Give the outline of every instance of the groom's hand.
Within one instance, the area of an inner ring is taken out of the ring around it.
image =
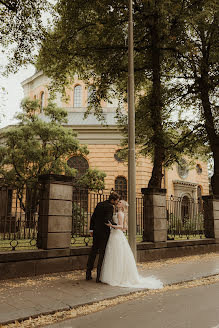
[[[117,225],[117,223],[112,220],[108,221],[113,225]]]

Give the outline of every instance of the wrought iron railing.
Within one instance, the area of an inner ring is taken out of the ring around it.
[[[6,187],[1,187],[0,190],[0,251],[9,250],[15,250],[29,248],[36,248],[37,233],[38,217],[38,210],[36,206],[33,206],[32,192],[26,193],[24,199],[13,189]]]
[[[72,209],[73,207],[72,220],[72,236],[71,245],[74,246],[87,245],[85,246],[91,245],[92,241],[92,237],[91,237],[89,232],[90,224],[90,220],[94,210],[97,204],[102,201],[106,200],[109,196],[111,191],[88,192],[87,190],[83,189],[74,189],[73,194],[73,204]],[[143,232],[143,199],[141,195],[137,195],[136,200],[136,232],[138,237],[138,241],[141,241]]]
[[[204,238],[204,222],[203,207],[203,203],[201,199],[197,201],[188,197],[171,197],[167,201],[167,213],[168,235],[168,239],[183,239]]]
[[[8,250],[31,249],[37,248],[38,210],[35,200],[32,199],[34,193],[29,192],[25,192],[25,196],[21,199],[16,190],[6,187],[0,187],[0,251]],[[205,238],[204,225],[203,204],[202,200],[196,201],[187,197],[181,198],[170,197],[167,201],[167,219],[168,239],[182,239]],[[89,231],[91,216],[98,202],[106,200],[109,196],[111,191],[104,191],[94,192],[83,189],[77,189],[73,188],[72,211],[72,233],[71,246],[78,246],[91,245],[92,241]],[[141,242],[143,233],[143,199],[141,193],[136,196],[136,226],[137,242]]]
[[[33,193],[25,191],[23,199],[18,195],[17,191],[7,187],[0,187],[0,251],[14,250],[29,249],[33,249],[37,248],[38,212],[38,208],[32,198]],[[73,188],[72,215],[72,234],[71,245],[78,246],[90,245],[93,242],[89,232],[90,220],[91,216],[98,202],[106,200],[109,196],[111,191],[104,191],[94,192],[83,189],[77,189]],[[137,195],[136,200],[136,229],[138,241],[141,241],[143,230],[143,200],[141,195]]]

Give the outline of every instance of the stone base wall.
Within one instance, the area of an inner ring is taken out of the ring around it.
[[[86,267],[90,247],[77,247],[79,248],[48,250],[13,251],[9,253],[4,252],[0,253],[0,280],[21,277],[33,276],[52,273],[70,271],[74,270],[85,269]],[[203,254],[213,252],[219,252],[219,243],[214,239],[205,239],[201,240],[176,241],[158,242],[157,243],[149,242],[141,243],[137,245],[137,262],[144,262],[164,259]]]
[[[204,206],[204,222],[205,236],[208,238],[215,238],[218,242],[219,238],[219,196],[207,195],[209,196],[203,196]]]
[[[143,242],[167,242],[167,229],[166,194],[166,189],[150,188],[142,188],[142,191],[144,199],[143,227]]]
[[[60,249],[69,248],[71,241],[72,219],[72,177],[63,176],[61,175],[45,175],[40,177],[41,188],[39,210],[38,233],[37,243],[39,248],[46,249]]]

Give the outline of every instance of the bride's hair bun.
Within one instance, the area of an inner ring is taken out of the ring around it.
[[[129,210],[128,209],[128,205],[129,206],[128,202],[124,200],[121,200],[121,202],[123,206],[125,211]]]

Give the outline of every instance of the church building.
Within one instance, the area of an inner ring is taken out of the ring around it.
[[[117,100],[115,99],[110,103],[102,102],[103,113],[107,126],[102,124],[91,114],[84,120],[84,113],[88,105],[89,91],[83,81],[75,78],[74,84],[67,90],[68,102],[64,103],[60,94],[56,94],[56,102],[58,106],[66,109],[68,113],[68,122],[65,127],[71,129],[78,133],[78,138],[81,144],[86,144],[90,153],[85,157],[79,156],[73,156],[67,159],[68,165],[78,169],[80,173],[84,173],[88,168],[96,168],[106,173],[105,184],[106,190],[123,190],[123,195],[127,195],[127,186],[128,170],[127,163],[125,163],[119,158],[118,153],[121,147],[120,143],[123,137],[119,129],[115,118],[117,105]],[[198,200],[203,195],[209,194],[209,185],[208,178],[207,163],[197,160],[192,169],[188,166],[186,158],[184,158],[182,167],[176,164],[169,168],[163,168],[163,175],[162,188],[167,188],[167,197],[173,196],[188,199]],[[43,109],[48,103],[49,92],[47,87],[49,84],[49,79],[40,71],[24,81],[22,84],[24,91],[24,96],[33,99],[37,99],[40,101],[41,109],[40,115],[43,115]],[[146,188],[151,175],[152,165],[150,158],[139,156],[136,162],[136,190],[139,195],[141,192],[141,188]]]

